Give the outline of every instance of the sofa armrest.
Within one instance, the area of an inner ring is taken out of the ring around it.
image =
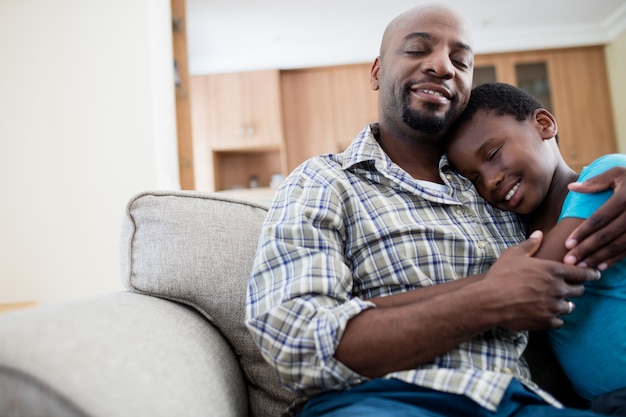
[[[213,326],[193,310],[172,302],[144,295],[122,292],[76,302],[40,307],[30,310],[0,315],[0,415],[25,416],[90,416],[115,417],[144,415],[149,416],[246,416],[248,412],[247,393],[239,365],[227,342]]]

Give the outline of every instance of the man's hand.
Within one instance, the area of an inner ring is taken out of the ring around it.
[[[571,250],[566,254],[563,262],[570,265],[590,266],[603,270],[611,266],[626,256],[626,167],[615,167],[601,174],[582,183],[573,183],[569,185],[569,190],[585,193],[590,193],[613,189],[614,193],[610,199],[571,233],[566,241],[566,247]]]
[[[544,260],[532,257],[542,243],[542,233],[538,232],[519,245],[506,249],[486,274],[476,275],[393,295],[371,299],[377,308],[366,309],[349,320],[335,352],[335,358],[358,373],[373,378],[404,369],[411,369],[429,362],[474,337],[498,326],[514,330],[534,330],[560,327],[563,323],[560,317],[572,311],[574,307],[568,299],[582,295],[584,281],[599,279],[600,274],[596,270],[563,264],[559,261]]]
[[[560,316],[570,313],[575,306],[569,300],[582,295],[584,290],[584,282],[598,279],[600,275],[598,271],[564,264],[560,262],[539,259],[532,257],[540,246],[543,236],[541,232],[535,232],[529,239],[516,246],[506,249],[496,263],[490,268],[485,277],[483,283],[489,283],[492,290],[501,292],[502,303],[496,306],[501,317],[501,326],[513,330],[538,330],[562,327],[563,321]]]

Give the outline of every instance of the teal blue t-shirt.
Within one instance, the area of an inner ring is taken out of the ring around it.
[[[555,355],[578,393],[583,397],[590,400],[600,394],[620,388],[626,388],[626,261],[622,261],[603,272],[600,281],[585,283],[585,295],[571,300],[576,304],[576,308],[572,314],[562,317],[565,324],[561,329],[548,332]],[[613,190],[590,194],[569,192],[564,202],[559,220],[566,217],[587,218],[601,206],[612,195]],[[585,181],[615,166],[626,166],[626,155],[612,154],[598,159],[583,169],[578,181]]]

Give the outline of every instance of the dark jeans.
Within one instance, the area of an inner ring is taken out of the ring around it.
[[[604,414],[618,416],[626,416],[626,388],[616,390],[596,397],[592,402],[592,408],[593,410]]]
[[[473,417],[477,416],[492,417],[547,417],[551,416],[570,417],[589,417],[602,415],[591,411],[567,408],[561,409],[553,407],[515,380],[510,385],[498,409],[494,412],[482,407],[467,397],[460,395],[446,393],[420,387],[397,380],[376,379],[343,392],[327,392],[311,398],[300,413],[298,417],[336,417],[340,416],[355,417],[388,417],[392,416],[403,417]]]

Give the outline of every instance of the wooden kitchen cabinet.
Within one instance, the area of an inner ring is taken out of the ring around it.
[[[370,82],[370,75],[372,64],[362,64],[333,67],[331,73],[333,100],[337,116],[334,128],[340,150],[345,149],[352,141],[355,136],[368,124],[378,120],[378,92],[371,89]]]
[[[359,131],[368,124],[377,120],[377,92],[371,90],[369,81],[371,64],[356,64],[350,65],[283,71],[281,75],[281,83],[283,106],[285,139],[287,152],[288,170],[292,170],[302,162],[311,157],[319,154],[340,152],[347,147]]]
[[[477,55],[475,61],[475,85],[491,81],[500,81],[518,86],[536,97],[557,119],[559,131],[559,145],[566,161],[574,169],[579,170],[599,156],[616,151],[616,144],[603,46],[536,51]],[[377,120],[377,92],[371,91],[369,80],[371,64],[365,64],[283,71],[282,83],[285,135],[289,171],[308,158],[315,155],[328,152],[338,152],[346,148],[356,134],[367,124]]]
[[[566,162],[577,171],[601,155],[616,152],[616,142],[603,46],[594,46],[540,51],[476,55],[475,64],[474,85],[492,81],[498,81],[516,85],[537,98],[557,118],[559,146]]]
[[[315,155],[343,151],[359,131],[369,123],[377,121],[377,92],[370,90],[370,63],[288,70],[276,70],[191,77],[191,89],[194,168],[196,189],[214,191],[247,188],[254,176],[262,187],[267,187],[273,174],[286,175],[303,161]],[[557,118],[561,151],[570,166],[578,170],[599,156],[616,151],[616,144],[603,46],[478,55],[475,60],[475,84],[491,81],[500,81],[516,85],[538,98]]]
[[[280,73],[275,70],[266,71],[210,75],[206,75],[206,93],[210,100],[207,105],[207,112],[208,118],[211,122],[211,140],[213,149],[228,150],[235,150],[255,148],[277,147],[282,146],[283,137],[282,130],[282,117],[280,101]]]
[[[326,68],[284,71],[281,77],[281,84],[284,118],[284,128],[287,152],[287,162],[288,170],[291,171],[301,163],[310,157],[319,154],[338,151],[337,137],[333,128],[335,121],[335,109],[332,98],[330,72]]]
[[[268,187],[272,175],[277,174],[286,175],[286,158],[284,150],[283,119],[280,89],[280,74],[278,70],[267,70],[241,73],[215,74],[191,77],[192,120],[196,190],[217,191],[246,188],[258,181],[260,187]]]
[[[601,155],[617,152],[616,136],[611,103],[611,93],[608,81],[604,51],[604,47],[589,48],[557,51],[553,59],[555,66],[555,86],[554,103],[559,131],[560,147],[565,159],[574,169],[579,170]]]

